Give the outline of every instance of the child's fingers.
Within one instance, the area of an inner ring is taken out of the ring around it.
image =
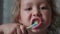
[[[20,24],[18,27],[17,25],[17,34],[22,34],[22,32],[20,28]]]
[[[15,30],[10,33],[12,34],[17,34],[17,29],[13,29]]]
[[[26,34],[26,30],[25,26],[21,25],[20,26],[22,33],[22,34]]]

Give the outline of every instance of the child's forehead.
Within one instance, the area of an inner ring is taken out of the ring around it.
[[[21,3],[27,4],[28,3],[46,3],[48,1],[46,0],[21,0]]]

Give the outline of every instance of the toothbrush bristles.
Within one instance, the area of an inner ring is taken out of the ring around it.
[[[35,21],[34,24],[30,25],[32,26],[27,27],[27,29],[31,29],[32,28],[38,24],[38,21]]]

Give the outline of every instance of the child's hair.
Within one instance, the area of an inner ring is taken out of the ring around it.
[[[55,21],[56,19],[55,20],[56,16],[56,13],[54,11],[56,10],[54,8],[55,6],[53,2],[55,0],[47,0],[50,5],[52,10],[51,9],[52,13],[52,22],[50,26],[48,28],[47,33],[51,33],[49,34],[53,33],[51,34],[57,34],[56,31]],[[12,11],[13,9],[12,16],[12,21],[18,23],[20,22],[18,21],[20,16],[20,8],[21,0],[14,0],[16,1],[15,6],[14,4]]]
[[[17,22],[18,24],[19,20],[18,22],[20,15],[20,0],[15,0],[14,7],[13,5],[11,11],[12,9],[12,17],[11,20],[12,18],[11,22]]]

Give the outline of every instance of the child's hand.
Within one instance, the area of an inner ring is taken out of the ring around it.
[[[15,23],[9,23],[11,24],[6,24],[0,25],[0,32],[3,32],[5,34],[25,34],[26,32],[25,27],[22,25]]]

